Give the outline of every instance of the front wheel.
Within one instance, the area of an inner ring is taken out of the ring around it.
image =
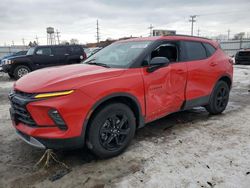
[[[124,151],[125,148],[127,147],[134,136],[136,128],[136,123],[134,114],[130,108],[126,105],[121,103],[113,103],[105,106],[95,114],[94,118],[91,120],[89,129],[87,137],[87,145],[90,150],[99,157],[102,158],[114,157]]]
[[[9,76],[12,80],[14,77],[14,75],[10,73],[8,73]]]
[[[223,81],[219,81],[216,85],[212,94],[210,98],[209,104],[206,107],[206,109],[209,113],[214,115],[222,113],[225,109],[228,103],[229,97],[229,91],[230,93],[229,87],[227,83]]]
[[[30,68],[24,65],[21,65],[17,66],[14,70],[14,76],[16,80],[17,80],[27,74],[32,70],[28,69]]]

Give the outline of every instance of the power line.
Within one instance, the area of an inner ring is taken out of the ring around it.
[[[197,36],[200,36],[200,31],[202,31],[198,28],[197,32]]]
[[[39,44],[37,34],[36,37],[35,37],[37,45]]]
[[[193,25],[195,21],[196,23],[195,17],[196,19],[197,15],[191,15],[190,18],[192,18],[188,21],[191,22],[191,36],[193,36]]]
[[[150,29],[150,36],[153,36],[153,30],[152,29],[154,28],[152,24],[149,24],[151,25],[147,28]]]
[[[22,40],[23,46],[25,46],[25,39],[23,37]]]
[[[231,32],[229,28],[227,32],[228,32],[228,41],[230,38],[230,32]]]
[[[56,30],[56,35],[58,44],[60,44],[60,35],[59,34],[61,33],[57,31],[59,30]]]
[[[99,30],[99,25],[98,20],[97,18],[96,28],[96,32],[97,36],[96,34],[97,43],[101,42],[100,41]]]

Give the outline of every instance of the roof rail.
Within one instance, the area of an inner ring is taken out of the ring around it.
[[[194,38],[198,38],[210,40],[213,40],[205,37],[193,36],[189,35],[175,34],[171,34],[169,35],[165,35],[168,36],[180,36]]]

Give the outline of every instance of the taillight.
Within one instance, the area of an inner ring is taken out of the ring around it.
[[[87,57],[86,53],[84,51],[83,55],[83,59],[86,59]]]

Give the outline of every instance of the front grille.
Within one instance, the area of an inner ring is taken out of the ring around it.
[[[27,112],[26,106],[29,100],[26,99],[28,98],[24,98],[24,96],[19,94],[19,93],[15,91],[15,93],[11,94],[10,95],[11,106],[14,111],[15,115],[15,119],[16,123],[18,123],[20,122],[30,126],[36,126],[35,122],[32,118],[28,111]]]

